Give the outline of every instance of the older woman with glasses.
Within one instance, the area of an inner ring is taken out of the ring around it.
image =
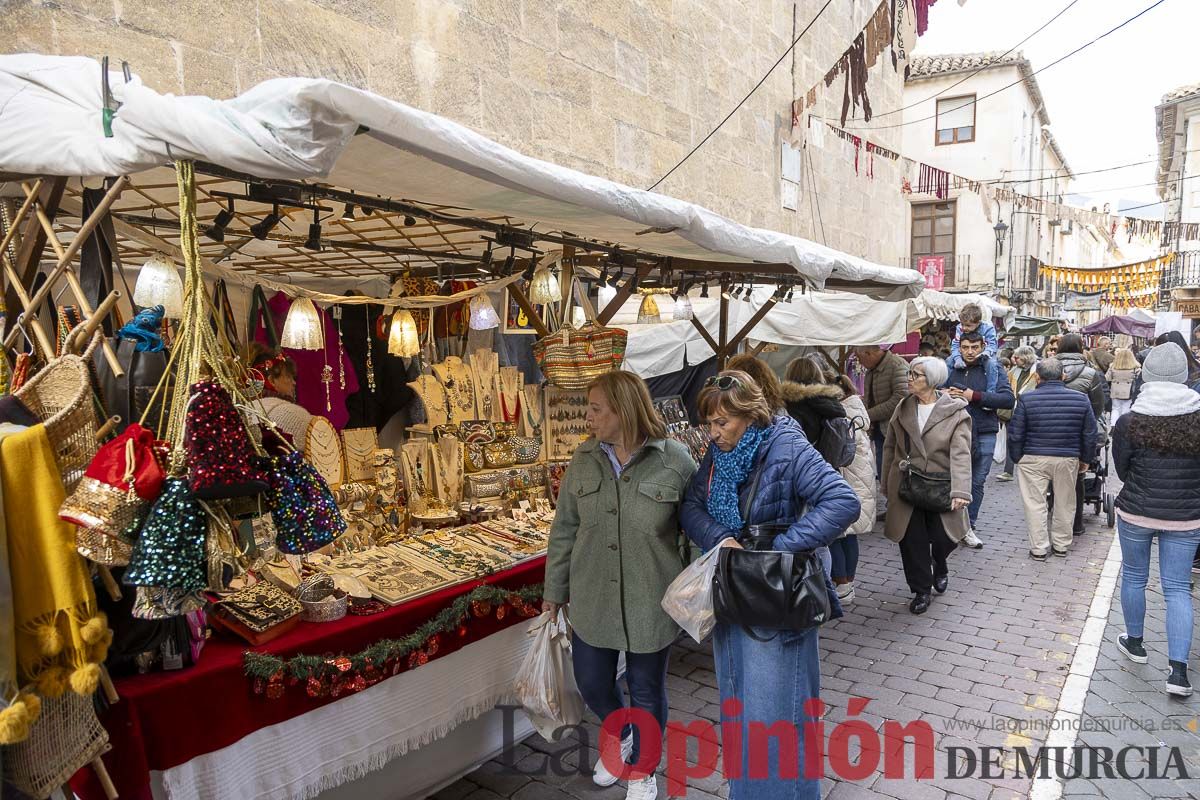
[[[775,537],[771,549],[785,551],[822,551],[859,517],[860,504],[852,489],[808,441],[799,426],[789,416],[773,416],[761,390],[744,371],[724,371],[707,382],[698,399],[699,410],[708,426],[712,444],[691,483],[681,510],[681,522],[688,536],[707,552],[716,547],[738,547],[749,526],[778,526],[785,531]],[[806,723],[814,721],[806,714],[805,703],[819,696],[819,669],[816,628],[779,631],[718,623],[714,631],[715,664],[722,703],[722,728],[729,736],[727,725],[741,728],[741,742],[751,743],[760,737],[750,735],[760,724],[773,731],[777,722],[791,740],[785,743],[779,735],[770,737],[764,765],[762,753],[743,746],[741,756],[726,754],[726,765],[740,761],[740,770],[729,770],[730,800],[819,798],[819,781],[804,776]],[[831,583],[826,579],[833,617],[842,614]]]
[[[948,379],[946,363],[933,357],[915,358],[908,372],[909,395],[904,398],[889,421],[885,437],[881,489],[889,499],[884,534],[891,540],[899,543],[905,576],[914,597],[910,604],[910,612],[923,615],[930,605],[932,589],[944,594],[948,587],[947,556],[967,534],[968,524],[965,511],[972,498],[971,439],[972,426],[966,402],[937,391]],[[945,510],[917,506],[900,492],[902,472],[909,466],[927,476],[950,475],[950,508]]]

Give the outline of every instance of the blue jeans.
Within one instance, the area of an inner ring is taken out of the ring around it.
[[[800,632],[754,629],[754,633],[767,641],[756,641],[739,626],[717,623],[714,632],[715,664],[722,704],[722,724],[740,728],[741,753],[724,751],[721,761],[730,784],[730,800],[819,800],[820,780],[805,778],[805,724],[816,721],[807,715],[804,705],[807,700],[819,697],[820,679],[817,629]],[[736,698],[742,705],[741,715],[726,715],[724,701]],[[786,723],[775,729],[783,735],[762,736],[763,727],[769,731],[776,722]],[[749,772],[752,764],[765,769],[765,775]],[[750,723],[758,723],[755,734],[751,739]],[[780,764],[781,750],[786,757],[787,764]],[[723,742],[727,733],[729,728],[722,727]],[[765,758],[761,743],[766,738]]]
[[[618,650],[594,647],[588,644],[576,634],[572,638],[572,660],[576,682],[586,704],[599,718],[602,724],[609,715],[625,707],[625,700],[617,680]],[[625,653],[625,678],[628,686],[630,706],[649,712],[659,724],[660,736],[665,730],[668,713],[666,681],[670,650],[669,646],[655,653]],[[634,737],[633,749],[629,763],[637,763],[640,751],[640,728],[632,726]]]
[[[859,558],[859,546],[858,535],[849,534],[830,543],[829,548],[832,559],[832,565],[830,576],[836,583],[840,581],[850,581],[854,579]]]
[[[1122,555],[1121,603],[1127,634],[1133,637],[1143,637],[1146,606],[1145,593],[1148,581],[1152,540],[1158,538],[1160,580],[1166,603],[1166,629],[1169,659],[1186,663],[1189,655],[1193,628],[1193,610],[1190,584],[1192,561],[1200,540],[1200,529],[1188,531],[1160,531],[1136,525],[1118,517],[1117,523]]]
[[[871,438],[875,455],[876,477],[878,481],[882,471],[882,464],[884,451],[885,435],[880,425],[872,426],[871,433]]]
[[[991,468],[995,448],[997,433],[987,433],[974,435],[972,439],[972,499],[968,507],[969,516],[971,527],[974,528],[983,499],[985,483]]]

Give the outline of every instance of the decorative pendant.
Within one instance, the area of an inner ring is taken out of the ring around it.
[[[331,401],[332,367],[326,363],[322,369],[321,380],[325,387],[327,413],[332,411]]]
[[[338,356],[339,376],[339,384],[342,391],[346,390],[346,381],[342,335],[342,306],[334,305],[332,311],[337,323]]]
[[[373,353],[374,343],[371,336],[371,328],[369,307],[364,306],[367,326],[366,355],[366,363],[367,381],[370,393],[374,394],[376,390],[376,381],[373,360]]]

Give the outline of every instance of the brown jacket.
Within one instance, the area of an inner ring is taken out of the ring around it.
[[[909,365],[906,360],[892,352],[887,351],[878,365],[867,372],[864,389],[864,400],[870,422],[874,426],[878,425],[881,430],[886,427],[901,399],[908,395],[907,376]]]
[[[884,533],[888,539],[898,542],[904,538],[913,510],[912,506],[899,497],[900,471],[899,465],[906,455],[905,431],[912,442],[911,464],[922,471],[951,473],[951,498],[971,500],[971,420],[964,401],[940,394],[922,434],[918,427],[916,416],[917,398],[911,394],[902,400],[887,426],[882,467],[881,489],[889,499]],[[947,536],[957,543],[966,535],[969,526],[966,508],[940,514]]]

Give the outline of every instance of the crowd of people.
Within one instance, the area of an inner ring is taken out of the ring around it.
[[[1000,350],[996,331],[975,306],[965,309],[946,357],[922,354],[911,361],[874,344],[854,349],[863,374],[863,390],[821,354],[792,360],[781,380],[765,361],[743,354],[703,385],[697,409],[712,443],[699,466],[666,434],[643,381],[625,372],[599,377],[589,390],[588,421],[593,438],[578,449],[564,477],[547,559],[544,611],[570,610],[575,677],[587,704],[601,719],[629,704],[666,726],[666,669],[678,628],[659,603],[668,586],[698,553],[721,555],[720,547],[800,554],[818,563],[829,610],[817,623],[842,616],[854,601],[860,537],[878,527],[896,546],[915,615],[950,590],[950,555],[957,547],[983,548],[980,514],[991,466],[998,458],[1006,464],[999,480],[1017,480],[1028,526],[1029,559],[1066,558],[1083,527],[1084,475],[1094,475],[1108,445],[1122,488],[1114,503],[1123,560],[1121,599],[1127,630],[1113,645],[1130,660],[1146,664],[1144,621],[1151,543],[1158,538],[1160,574],[1167,603],[1168,693],[1190,696],[1187,668],[1192,626],[1190,574],[1200,541],[1200,364],[1176,333],[1137,353],[1101,340],[1090,351],[1077,333],[1047,341],[1040,354],[1030,347]],[[719,613],[712,637],[724,726],[791,723],[799,733],[802,763],[807,701],[820,695],[818,625],[785,628],[724,621]],[[598,760],[592,780],[604,787],[625,779],[631,800],[653,800],[657,793],[653,759],[644,759],[640,727],[629,725],[606,746],[621,752],[621,770]],[[793,776],[775,759],[764,778],[744,769],[730,778],[732,799],[819,796],[818,781]],[[624,654],[628,699],[617,683],[618,659]]]

